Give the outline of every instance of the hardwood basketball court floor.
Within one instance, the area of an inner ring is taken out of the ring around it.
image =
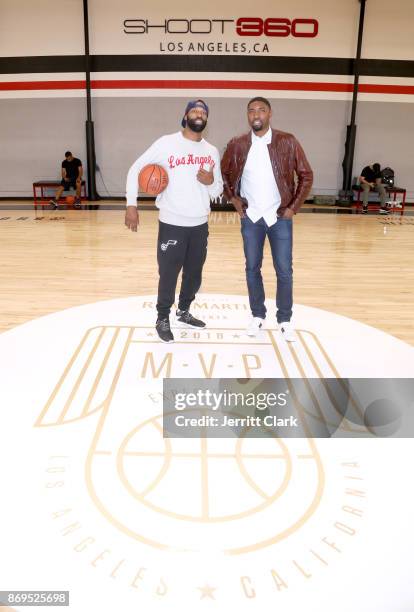
[[[157,291],[156,238],[157,234],[157,215],[155,211],[141,211],[138,234],[131,233],[123,226],[123,209],[118,210],[0,211],[1,259],[0,331],[5,331],[37,317],[82,304],[119,297],[153,294]],[[294,219],[294,302],[330,311],[365,323],[414,345],[414,316],[413,218],[323,214],[297,214]],[[243,254],[237,214],[225,212],[213,212],[211,216],[208,253],[203,275],[202,293],[212,293],[246,295]],[[267,244],[263,264],[263,273],[267,298],[274,298],[275,278],[269,249]]]
[[[411,415],[414,366],[413,291],[413,219],[343,214],[298,214],[294,219],[294,319],[299,341],[287,344],[275,328],[275,277],[267,245],[263,268],[269,314],[258,338],[248,338],[244,330],[249,318],[239,221],[236,213],[212,213],[203,284],[191,310],[208,324],[202,331],[173,329],[177,342],[163,345],[155,334],[157,212],[142,210],[137,234],[124,227],[124,208],[112,210],[2,210],[0,214],[0,281],[1,441],[2,489],[11,493],[2,507],[2,588],[70,590],[70,609],[108,611],[120,608],[160,612],[166,609],[260,612],[282,606],[285,612],[307,609],[322,612],[356,610],[389,612],[396,595],[411,602],[406,571],[413,534],[411,475],[413,423],[396,418],[388,393]],[[305,410],[294,394],[289,405],[297,412],[303,432],[245,439],[242,435],[202,436],[200,440],[162,436],[166,380],[172,384],[235,385],[281,384],[287,394],[297,378],[306,385]],[[368,379],[369,399],[353,402],[360,378]],[[345,410],[338,409],[336,394],[328,392],[330,383],[346,399]],[[372,414],[388,417],[385,422],[371,419]],[[343,590],[344,576],[352,588]],[[15,554],[17,540],[23,555]]]

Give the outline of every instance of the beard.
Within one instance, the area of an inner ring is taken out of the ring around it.
[[[257,120],[253,122],[251,128],[252,126],[253,131],[256,132],[261,131],[263,128],[263,123],[261,120]]]
[[[187,127],[188,127],[194,132],[198,133],[202,132],[205,128],[207,124],[207,120],[197,119],[188,119],[187,122]]]

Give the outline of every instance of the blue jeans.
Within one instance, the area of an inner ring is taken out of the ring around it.
[[[246,278],[249,296],[250,308],[254,317],[265,318],[266,314],[264,285],[261,271],[265,238],[268,237],[271,249],[274,267],[276,272],[277,284],[276,296],[277,318],[278,323],[290,321],[292,315],[293,293],[292,246],[292,220],[279,218],[275,224],[269,227],[262,217],[255,224],[247,216],[241,219],[241,226],[246,262]]]

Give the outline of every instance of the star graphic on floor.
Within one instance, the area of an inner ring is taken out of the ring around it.
[[[213,593],[216,589],[215,587],[212,587],[207,584],[203,587],[197,587],[201,592],[201,594],[200,599],[209,598],[215,600]]]

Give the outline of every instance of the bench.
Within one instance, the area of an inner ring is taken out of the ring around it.
[[[388,187],[384,184],[387,194],[393,195],[393,203],[396,203],[390,206],[389,211],[392,212],[399,212],[402,216],[404,213],[405,204],[406,198],[406,189],[398,187]],[[357,201],[352,203],[352,207],[355,207],[361,210],[363,206],[361,198],[361,195],[363,191],[361,185],[353,185],[352,189],[357,195]],[[377,202],[368,202],[368,210],[380,210],[380,205],[379,201]],[[402,200],[397,201],[397,194],[402,194]],[[379,199],[379,194],[371,188],[370,191],[374,193]]]
[[[34,205],[36,209],[38,203],[43,206],[53,197],[56,190],[61,184],[61,180],[41,180],[33,183],[33,191]],[[85,180],[81,180],[81,200],[83,201],[87,199],[86,192],[86,185]],[[46,192],[49,190],[53,190],[52,196]]]

